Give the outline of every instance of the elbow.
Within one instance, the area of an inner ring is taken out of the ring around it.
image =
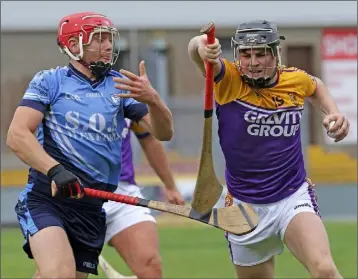
[[[7,147],[15,153],[17,153],[18,152],[21,145],[21,141],[25,136],[23,131],[21,130],[23,129],[19,129],[10,126],[10,127],[7,134],[6,143]]]
[[[188,44],[188,53],[191,58],[193,52],[196,51],[197,51],[197,49],[195,45],[195,41],[196,39],[195,37],[191,39]]]
[[[157,136],[157,139],[161,141],[169,141],[173,138],[174,132],[174,131],[173,127],[171,127],[164,132],[166,133],[161,133],[163,134]]]
[[[16,138],[17,138],[16,134],[11,127],[10,127],[7,134],[6,142],[6,146],[11,150],[15,152],[17,149],[17,142]]]
[[[171,128],[164,139],[162,140],[165,141],[170,141],[173,137],[174,133],[174,129],[172,128]]]
[[[193,37],[189,42],[188,47],[188,53],[190,58],[195,61],[198,59],[199,53],[198,55],[198,51],[200,36],[195,36],[197,37]]]
[[[168,110],[168,117],[167,128],[162,130],[164,130],[164,131],[158,139],[161,141],[170,141],[172,138],[174,134],[173,122],[173,118],[172,114],[170,110]]]

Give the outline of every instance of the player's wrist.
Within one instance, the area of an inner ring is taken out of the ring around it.
[[[60,172],[61,172],[66,170],[63,165],[62,165],[58,163],[58,164],[55,165],[50,168],[47,172],[47,176],[51,178],[53,177]]]
[[[156,90],[152,97],[150,101],[146,104],[149,106],[156,106],[161,103],[161,100],[160,96]]]
[[[176,185],[174,184],[165,184],[166,191],[167,190],[176,191],[177,189]]]

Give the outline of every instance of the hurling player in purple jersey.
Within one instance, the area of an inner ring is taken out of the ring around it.
[[[341,278],[332,258],[326,231],[320,215],[312,183],[306,176],[300,136],[300,122],[305,98],[324,113],[323,125],[334,137],[336,142],[343,140],[349,132],[349,122],[340,112],[322,81],[295,67],[288,67],[281,65],[280,50],[280,40],[284,39],[278,32],[276,25],[263,19],[240,24],[232,40],[232,46],[234,54],[234,63],[221,57],[221,47],[217,38],[214,44],[208,45],[205,35],[195,37],[189,42],[188,49],[189,55],[201,72],[205,75],[205,66],[204,61],[208,61],[214,65],[216,110],[220,143],[226,162],[226,180],[229,194],[226,198],[226,206],[236,205],[242,202],[250,203],[259,215],[259,225],[254,231],[246,235],[240,236],[227,233],[230,255],[235,267],[238,278],[275,278],[275,256],[282,253],[285,244],[296,258],[308,269],[313,278]]]
[[[159,251],[158,238],[155,222],[155,218],[151,215],[151,211],[147,208],[108,201],[103,206],[107,215],[107,222],[106,241],[109,245],[114,247],[119,254],[135,275],[139,278],[163,278],[162,271],[161,259]],[[143,150],[150,165],[164,184],[165,197],[170,203],[182,205],[185,203],[183,198],[177,189],[168,162],[163,145],[152,135],[135,122],[125,118],[125,124],[122,133],[122,167],[120,179],[116,193],[133,196],[143,197],[135,179],[135,174],[131,142],[131,131],[135,134]]]

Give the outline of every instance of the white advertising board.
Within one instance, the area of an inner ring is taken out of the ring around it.
[[[357,144],[357,28],[335,28],[333,29],[324,29],[322,39],[322,76],[323,80],[328,87],[340,110],[348,119],[350,123],[350,131],[348,135],[340,144]],[[334,143],[334,140],[327,136],[326,131],[324,133],[325,142],[328,144]]]

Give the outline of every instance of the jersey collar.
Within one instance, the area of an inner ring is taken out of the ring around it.
[[[89,78],[84,74],[78,70],[70,63],[69,62],[68,69],[69,67],[68,74],[70,75],[74,75],[80,79],[86,82],[87,82],[93,86],[91,87],[95,87],[99,85],[105,78],[106,77],[104,77],[99,80],[92,80]]]

